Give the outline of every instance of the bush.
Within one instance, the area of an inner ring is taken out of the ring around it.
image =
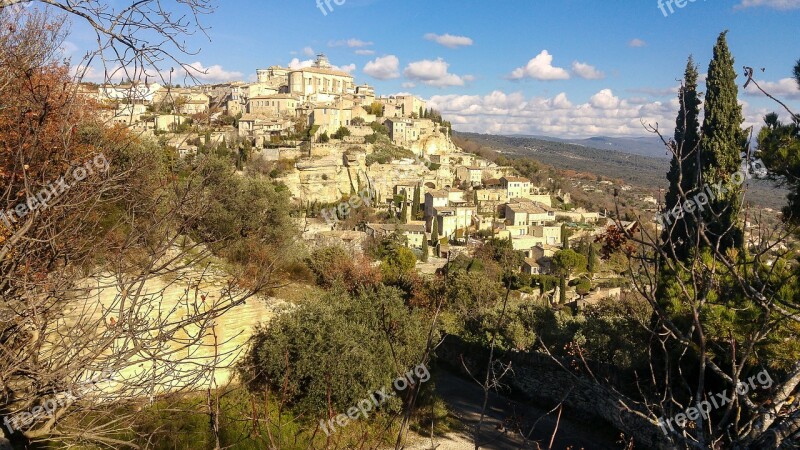
[[[327,143],[330,141],[330,137],[328,136],[327,132],[323,132],[319,137],[318,139],[318,143]]]
[[[251,341],[251,350],[240,368],[243,380],[253,380],[248,387],[254,392],[263,392],[265,388],[275,389],[292,406],[314,418],[326,416],[330,407],[335,411],[344,411],[365,397],[367,393],[389,385],[397,375],[396,368],[412,368],[420,363],[427,336],[424,317],[415,312],[410,312],[403,302],[397,289],[382,287],[376,290],[352,298],[343,293],[330,292],[323,298],[277,316],[266,326],[258,329]],[[397,410],[401,405],[396,400],[381,408]]]
[[[351,134],[350,130],[346,127],[342,126],[331,136],[335,139],[341,140],[345,137],[350,136]]]
[[[382,134],[388,136],[389,134],[389,129],[387,126],[383,125],[378,122],[372,122],[370,125],[371,129],[377,134]]]
[[[342,247],[330,247],[316,250],[306,259],[306,263],[313,274],[318,285],[324,288],[331,288],[339,283],[351,292],[355,292],[379,284],[381,279],[379,271],[371,266],[368,261],[361,259],[354,260]]]

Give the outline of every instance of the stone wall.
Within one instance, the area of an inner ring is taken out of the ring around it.
[[[584,422],[589,426],[596,427],[611,426],[634,438],[638,448],[645,448],[657,450],[668,450],[672,448],[665,440],[664,434],[655,422],[647,418],[647,414],[641,406],[621,397],[609,388],[594,382],[585,377],[568,372],[545,355],[535,354],[510,353],[496,358],[505,363],[511,362],[513,372],[502,380],[504,385],[509,386],[515,398],[522,398],[540,405],[549,410],[564,400],[565,412],[571,419]],[[489,355],[483,348],[467,345],[454,336],[448,336],[444,343],[436,351],[440,362],[466,376],[461,360],[462,356],[473,375],[482,380],[485,375],[485,367]],[[570,367],[570,361],[561,361],[565,367]]]

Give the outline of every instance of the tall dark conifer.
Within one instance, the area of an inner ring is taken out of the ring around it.
[[[413,220],[418,220],[419,216],[421,201],[421,185],[419,184],[414,188],[414,193],[412,199],[412,206],[411,215]]]
[[[744,120],[741,107],[738,102],[738,89],[734,67],[734,60],[727,45],[726,32],[721,33],[714,48],[713,56],[708,71],[701,145],[701,185],[710,187],[716,198],[710,202],[712,214],[707,207],[703,215],[707,228],[707,235],[713,246],[719,245],[719,249],[723,252],[729,248],[742,246],[742,231],[737,219],[741,208],[741,182],[734,181],[741,175],[742,156],[746,145],[746,136],[741,127]]]
[[[665,211],[669,212],[678,205],[683,203],[697,191],[698,183],[698,148],[700,140],[699,131],[700,94],[697,89],[698,75],[697,68],[691,55],[685,68],[684,81],[679,92],[679,99],[680,109],[677,117],[674,138],[675,148],[667,178],[669,182],[669,188],[665,198]],[[674,219],[664,223],[663,238],[667,245],[675,248],[675,256],[680,259],[685,259],[696,240],[696,222],[692,214],[686,214],[680,219]],[[674,255],[668,246],[667,254]]]

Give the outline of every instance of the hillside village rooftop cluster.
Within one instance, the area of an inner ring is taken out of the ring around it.
[[[480,240],[491,236],[510,240],[526,257],[520,271],[533,275],[552,273],[551,258],[563,247],[566,234],[570,241],[593,237],[605,231],[610,221],[603,213],[572,207],[569,193],[553,192],[517,175],[515,170],[461,151],[451,140],[450,130],[422,99],[413,95],[378,96],[371,85],[355,83],[351,75],[333,67],[324,55],[319,55],[311,67],[289,68],[274,66],[257,70],[255,83],[238,82],[190,87],[168,87],[156,84],[83,86],[83,93],[109,105],[106,119],[165,140],[182,158],[193,157],[201,144],[248,143],[252,148],[251,161],[266,164],[279,163],[286,168],[275,179],[288,187],[297,206],[322,205],[324,214],[310,214],[302,220],[303,237],[313,247],[336,245],[358,254],[368,238],[381,238],[397,233],[422,261],[431,258],[427,270],[436,270],[451,257],[472,252]],[[372,207],[392,218],[382,223],[368,223],[345,229],[343,217],[327,217],[344,200],[359,192],[370,192],[369,202],[348,203],[347,216],[359,207]],[[597,299],[619,295],[619,288],[596,293]],[[381,157],[389,149],[404,151],[401,157]],[[578,299],[573,288],[567,298]],[[548,295],[552,302],[557,298],[557,292]]]

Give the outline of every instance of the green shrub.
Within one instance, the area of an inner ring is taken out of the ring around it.
[[[330,406],[333,410],[344,411],[365,397],[367,393],[388,386],[397,375],[397,367],[407,370],[421,363],[427,335],[424,318],[418,312],[410,312],[403,302],[400,291],[394,288],[382,287],[351,297],[340,291],[331,291],[318,301],[313,301],[275,317],[268,325],[257,330],[251,341],[251,350],[240,368],[242,379],[253,380],[249,385],[253,392],[263,392],[266,387],[278,391],[276,395],[283,396],[289,404],[312,419],[327,416]],[[399,404],[390,402],[385,409],[397,409]]]
[[[346,127],[342,126],[331,136],[335,139],[342,140],[344,137],[351,136],[351,134],[350,130]]]

